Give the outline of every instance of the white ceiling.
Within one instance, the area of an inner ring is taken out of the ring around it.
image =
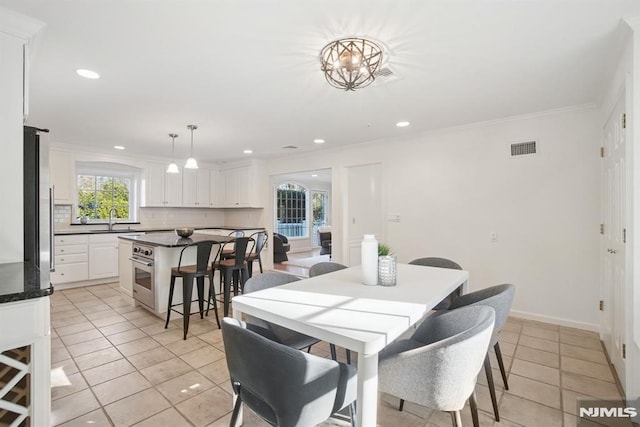
[[[277,0],[0,0],[0,5],[38,19],[47,24],[37,42],[31,70],[31,106],[30,125],[50,128],[52,141],[94,147],[111,154],[113,145],[126,145],[128,155],[171,156],[170,132],[177,132],[176,157],[187,157],[189,146],[188,124],[199,125],[194,135],[195,157],[204,162],[225,161],[244,157],[242,149],[251,148],[256,158],[292,153],[282,146],[298,145],[296,152],[323,149],[398,135],[599,101],[607,72],[621,42],[620,18],[640,15],[640,1],[628,0]],[[329,87],[320,70],[317,54],[326,43],[342,36],[368,36],[384,44],[387,55],[386,64],[395,74],[395,78],[351,93]],[[102,74],[99,80],[86,80],[74,74],[77,68],[89,68]],[[412,122],[409,128],[394,127],[399,119]],[[322,137],[328,142],[320,147],[311,140]]]

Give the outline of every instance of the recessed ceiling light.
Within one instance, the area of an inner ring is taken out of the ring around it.
[[[325,143],[325,140],[323,139],[314,139],[313,142],[317,144],[321,144]]]
[[[112,147],[115,149],[120,150],[124,150],[125,148],[124,146],[116,145]]]
[[[400,121],[396,123],[397,128],[398,127],[406,127],[410,125],[410,122],[406,121]]]
[[[83,77],[90,79],[99,79],[100,75],[96,72],[91,70],[85,69],[80,69],[76,70],[77,74]]]
[[[311,177],[318,177],[318,175],[316,174],[312,174]]]
[[[247,149],[243,150],[243,153],[246,154],[252,154],[253,152],[254,151],[250,149]]]

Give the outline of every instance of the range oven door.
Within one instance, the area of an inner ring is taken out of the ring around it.
[[[136,300],[155,312],[154,282],[153,261],[140,258],[134,256],[129,259],[133,262],[133,296]]]

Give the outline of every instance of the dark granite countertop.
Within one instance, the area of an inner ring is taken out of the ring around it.
[[[120,239],[130,240],[139,243],[153,246],[172,247],[180,247],[206,240],[213,240],[219,243],[225,243],[234,240],[234,237],[198,233],[194,233],[188,238],[181,238],[173,232],[167,232],[163,233],[154,233],[145,235],[131,236],[119,236]]]
[[[5,303],[44,297],[53,294],[53,286],[50,284],[43,286],[41,282],[40,270],[32,263],[19,262],[0,264],[0,303]]]
[[[106,225],[100,224],[84,225],[73,230],[56,231],[54,235],[67,235],[90,234],[116,234],[142,232],[150,233],[163,232],[172,232],[176,227],[167,228],[165,227],[144,227],[124,228],[125,224],[115,224],[113,231],[106,230]],[[195,230],[213,229],[230,230],[228,231],[239,230],[263,230],[265,227],[227,226],[210,226],[205,227],[195,227]]]

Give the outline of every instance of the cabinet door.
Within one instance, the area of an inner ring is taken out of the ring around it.
[[[197,172],[196,195],[196,205],[199,207],[209,207],[210,203],[210,171],[207,169],[198,169]]]
[[[89,279],[95,279],[118,276],[118,246],[114,243],[110,243],[108,244],[102,244],[90,245],[89,252]]]
[[[197,207],[197,199],[198,173],[200,169],[196,170],[192,169],[183,169],[182,190],[182,205],[186,207]]]
[[[183,173],[177,174],[173,174],[165,173],[165,206],[170,207],[178,207],[182,206],[182,181]]]
[[[243,166],[226,170],[226,206],[233,207],[249,206],[249,196],[251,191],[250,184],[250,166]]]
[[[118,268],[120,289],[128,295],[132,297],[133,281],[133,268],[132,263],[129,259],[132,253],[133,242],[127,240],[119,239],[118,260]]]
[[[220,185],[220,172],[216,170],[209,170],[209,207],[221,207],[222,205],[220,195],[221,193],[219,185]]]
[[[54,186],[54,203],[59,204],[73,204],[74,199],[73,194],[75,169],[74,167],[72,153],[56,151],[50,151],[50,181],[52,186]]]
[[[143,205],[149,207],[160,206],[165,206],[165,195],[164,197],[165,189],[165,178],[166,172],[165,165],[160,163],[147,163],[145,169],[145,188],[144,192],[145,197]]]

